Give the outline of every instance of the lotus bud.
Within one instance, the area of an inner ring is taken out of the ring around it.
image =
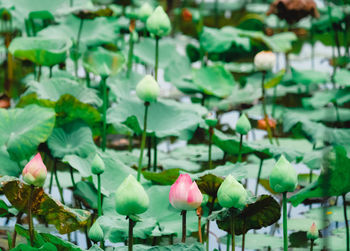
[[[103,161],[98,154],[96,154],[93,160],[91,168],[91,172],[96,175],[99,175],[103,173],[105,169],[105,165]]]
[[[274,191],[278,193],[289,192],[293,192],[295,189],[297,185],[298,180],[297,178],[297,174],[295,168],[290,164],[286,158],[282,155],[277,162],[273,168],[270,174],[269,182],[271,187]]]
[[[128,216],[133,215],[141,214],[148,210],[149,204],[149,199],[147,194],[141,184],[130,174],[122,183],[118,188],[115,194],[116,200],[116,210],[119,214]]]
[[[161,37],[168,35],[171,31],[171,24],[168,15],[166,14],[161,6],[158,6],[149,17],[147,20],[146,25],[147,30],[151,33],[156,36]]]
[[[262,51],[255,55],[254,60],[254,64],[257,70],[260,71],[270,71],[274,68],[276,61],[276,57],[274,53],[270,51]]]
[[[218,121],[212,113],[209,113],[207,116],[206,120],[205,118],[205,123],[210,127],[214,127],[216,126]]]
[[[171,205],[175,208],[179,210],[193,210],[199,207],[203,200],[203,196],[197,186],[196,182],[192,182],[191,177],[187,174],[181,174],[176,181],[171,187],[169,195],[169,201]]]
[[[104,234],[102,229],[97,220],[96,220],[92,226],[91,227],[88,233],[88,237],[93,241],[95,242],[99,242],[104,240]]]
[[[310,240],[315,240],[319,238],[319,234],[318,229],[315,223],[313,223],[310,228],[308,232],[307,233],[307,238]]]
[[[158,84],[154,78],[150,75],[147,75],[137,84],[136,89],[136,93],[138,97],[142,100],[146,102],[152,102],[156,101],[159,95],[160,91],[159,85]]]
[[[22,172],[23,178],[24,181],[29,184],[38,187],[42,187],[44,184],[46,179],[47,173],[47,169],[42,160],[40,153],[37,153],[34,158],[27,163]]]
[[[251,129],[251,125],[250,122],[245,114],[242,114],[238,120],[236,124],[236,132],[237,132],[242,135],[246,135]]]
[[[153,12],[153,7],[147,2],[146,2],[140,7],[139,12],[139,17],[142,22],[146,22],[148,18],[149,17],[150,17]]]
[[[242,184],[239,183],[233,176],[229,175],[228,175],[220,186],[217,193],[218,201],[221,206],[227,208],[236,208],[240,209],[244,208],[247,203],[248,195]]]

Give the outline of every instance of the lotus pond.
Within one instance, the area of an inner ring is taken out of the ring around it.
[[[111,250],[184,250],[330,250],[349,251],[350,176],[350,4],[348,0],[104,0],[0,0],[0,250],[92,251]]]

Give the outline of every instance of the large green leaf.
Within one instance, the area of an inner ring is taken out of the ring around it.
[[[327,207],[327,210],[324,210],[324,207],[321,207],[313,208],[305,212],[305,217],[310,219],[314,219],[323,220],[324,216],[325,216],[324,213],[328,214],[326,215],[327,219],[331,222],[343,222],[344,220],[344,207],[342,206],[330,206],[332,207]],[[348,206],[347,208],[347,212],[348,216],[350,212],[350,208]]]
[[[112,43],[115,41],[117,34],[116,32],[119,30],[115,19],[102,17],[99,17],[92,20],[84,20],[81,34],[80,41],[87,46],[94,46],[103,44],[108,43]],[[61,24],[49,26],[38,33],[38,36],[53,38],[57,38],[57,37],[76,40],[80,23],[80,19],[72,15],[68,15]]]
[[[70,155],[75,154],[81,156],[83,158],[96,151],[96,148],[93,141],[91,129],[85,124],[80,122],[73,122],[62,127],[54,129],[51,135],[48,139],[48,146],[53,156],[57,158],[62,158],[66,155]]]
[[[53,78],[49,79],[45,79],[40,82],[32,81],[28,83],[28,88],[24,94],[24,95],[32,93],[36,93],[39,99],[46,99],[57,102],[60,98],[62,96],[66,94],[70,94],[83,103],[92,104],[90,105],[100,106],[102,103],[101,99],[98,96],[95,90],[87,87],[73,80],[66,78]]]
[[[0,176],[5,176],[5,175],[18,177],[21,173],[22,170],[21,169],[17,163],[11,159],[8,153],[8,152],[0,150]]]
[[[202,120],[202,116],[207,113],[206,109],[198,105],[180,103],[172,100],[159,99],[158,102],[150,104],[149,109],[147,123],[147,129],[148,133],[155,133],[156,137],[175,136],[180,136],[186,130],[194,131]],[[117,106],[110,108],[107,112],[107,121],[110,123],[115,124],[123,123],[132,129],[139,135],[143,129],[144,113],[144,105],[141,101],[134,99],[130,99],[128,100],[121,100]]]
[[[150,246],[139,244],[137,244],[133,246],[133,250],[138,251],[204,251],[204,245],[201,243],[196,243],[190,244],[180,243],[172,245],[164,246]],[[117,251],[127,251],[129,247],[125,246],[121,246],[123,247],[118,247],[114,249]]]
[[[0,139],[0,145],[5,147],[9,153],[12,159],[19,161],[28,158],[35,153],[37,147],[40,143],[45,142],[51,133],[55,124],[55,114],[53,109],[43,108],[33,105],[23,108],[8,109],[10,110],[0,109],[0,132],[1,130]]]
[[[231,73],[226,70],[223,66],[217,65],[218,66],[203,67],[199,69],[193,69],[193,81],[196,86],[206,95],[211,95],[219,97],[227,97],[232,93],[233,87],[235,84],[234,78],[232,77]]]
[[[98,221],[104,233],[104,238],[111,241],[113,243],[124,241],[128,238],[128,221],[125,216],[117,215],[113,216],[103,216],[98,218]],[[140,214],[141,221],[136,223],[133,229],[133,237],[138,238],[145,239],[152,234],[153,229],[156,227],[156,220],[150,217],[144,218]]]
[[[90,212],[79,209],[72,209],[53,199],[49,195],[44,192],[43,188],[36,188],[33,190],[32,205],[32,211],[34,215],[43,216],[49,224],[53,224],[61,234],[72,232],[85,226],[90,218]],[[26,184],[15,178],[10,178],[6,176],[0,179],[2,191],[13,206],[17,209],[24,212],[28,212],[28,202],[31,186]]]
[[[72,44],[70,40],[59,38],[50,38],[28,37],[20,37],[13,40],[10,45],[9,48],[10,53],[19,58],[23,60],[29,60],[36,64],[46,66],[52,66],[61,63],[65,61],[67,52]]]
[[[303,106],[308,107],[312,107],[317,108],[322,107],[330,103],[337,103],[338,105],[342,105],[350,102],[350,88],[345,88],[343,89],[336,89],[319,91],[314,94],[311,98],[305,98],[301,101],[303,101]]]
[[[134,56],[139,60],[144,63],[152,67],[156,66],[155,65],[155,39],[151,38],[143,38],[140,43],[135,44],[134,49]],[[177,57],[176,44],[173,40],[167,39],[160,39],[159,44],[159,67],[161,68],[165,68],[169,65],[173,58]]]
[[[99,48],[93,50],[89,50],[84,54],[83,61],[84,68],[88,71],[96,75],[106,76],[113,75],[117,74],[121,69],[125,62],[125,59],[122,53],[117,52],[113,52],[105,49],[101,47],[97,47]]]
[[[350,71],[345,69],[338,69],[334,77],[335,82],[341,86],[348,87],[350,86],[350,80],[349,82],[350,76]]]
[[[350,179],[350,169],[348,168],[350,164],[350,159],[345,148],[341,146],[336,146],[324,153],[323,164],[323,168],[321,174],[317,180],[294,195],[289,199],[295,207],[296,206],[308,198],[328,196],[338,196],[346,193],[350,191],[350,182],[343,182]],[[326,169],[328,172],[324,173]]]
[[[326,83],[331,80],[330,79],[329,75],[327,73],[313,70],[298,70],[294,68],[291,68],[292,73],[293,81],[298,84],[308,85],[313,84],[322,84]]]
[[[216,214],[214,213],[212,217],[216,217],[219,228],[228,232],[230,232],[231,225],[230,222],[231,215],[233,214],[234,219],[235,234],[238,235],[245,233],[251,229],[260,229],[271,225],[279,220],[281,215],[281,208],[279,204],[272,196],[268,195],[261,195],[256,201],[252,203],[247,205],[242,211],[235,211],[235,213],[231,212],[226,209]]]

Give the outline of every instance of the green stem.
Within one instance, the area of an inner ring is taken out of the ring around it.
[[[49,69],[49,78],[52,78],[52,70],[53,66],[50,66]]]
[[[261,157],[260,162],[259,169],[257,177],[256,185],[255,190],[255,196],[257,196],[259,183],[260,182],[260,178],[262,170],[263,163],[264,159],[262,158]]]
[[[346,228],[346,243],[347,251],[349,251],[350,249],[350,241],[349,237],[350,239],[349,232],[349,224],[347,214],[346,196],[345,192],[342,196],[343,200],[344,217]]]
[[[57,172],[57,161],[55,158],[54,163],[54,172],[56,184],[61,198],[61,201],[64,205],[65,203],[63,193],[63,191],[60,185]]]
[[[144,121],[144,127],[142,135],[141,144],[140,154],[139,158],[138,167],[137,180],[140,181],[141,175],[142,163],[143,155],[145,144],[146,139],[147,125],[147,121],[148,109],[150,104],[149,102],[145,102],[145,106]]]
[[[273,144],[272,139],[272,135],[267,113],[265,97],[265,89],[264,84],[266,73],[264,70],[262,73],[262,81],[261,83],[262,95],[261,99],[262,97],[263,112],[265,121],[268,134],[268,139],[269,137],[270,144]]]
[[[28,201],[28,209],[29,227],[30,243],[33,248],[34,246],[34,229],[32,213],[32,207],[33,195],[34,189],[35,189],[33,185],[30,186],[30,191]]]
[[[238,156],[238,162],[242,162],[242,150],[243,138],[243,134],[241,134],[240,137],[239,151]]]
[[[335,102],[333,103],[336,111],[337,122],[340,124],[341,123],[339,109],[337,102]]]
[[[74,178],[73,168],[70,166],[70,175],[72,183],[73,188],[75,189],[76,188],[76,184]]]
[[[49,190],[49,194],[51,194],[52,190],[53,181],[54,173],[54,168],[52,168],[50,177]]]
[[[134,45],[133,38],[133,32],[130,32],[129,45],[128,57],[127,70],[127,78],[131,77],[130,76],[131,70],[132,70],[133,58],[133,49]]]
[[[209,142],[208,157],[209,169],[212,169],[212,140],[214,132],[214,128],[213,127],[209,127]]]
[[[102,113],[103,111],[102,118],[103,125],[102,130],[102,142],[101,147],[102,145],[102,150],[105,151],[106,147],[106,143],[107,127],[106,118],[106,114],[108,103],[108,97],[106,81],[107,77],[102,77],[101,80],[101,84],[103,96],[103,104]]]
[[[42,68],[41,64],[40,66],[39,64],[38,69],[39,67],[37,77],[37,81],[40,82]]]
[[[215,0],[214,5],[215,22],[215,27],[219,28],[218,27],[219,23],[219,19],[218,6],[219,5],[218,0]]]
[[[284,251],[288,251],[288,241],[287,224],[287,203],[286,192],[283,192],[283,237],[284,247]]]
[[[230,236],[228,233],[226,237],[227,238],[226,243],[226,250],[229,251],[230,249]]]
[[[185,243],[186,241],[186,212],[187,212],[186,210],[182,210],[181,214],[182,216],[182,243]]]
[[[153,137],[153,146],[154,150],[153,161],[153,171],[156,172],[157,170],[157,137],[155,134]]]
[[[132,251],[133,249],[133,230],[134,224],[131,218],[129,216],[129,225],[128,240],[128,251]]]
[[[85,69],[85,76],[87,88],[88,86],[90,89],[90,81],[91,83],[90,78],[89,72]]]
[[[159,59],[159,43],[160,37],[156,36],[155,39],[156,44],[155,51],[155,79],[157,82],[158,78],[158,65],[159,61],[158,63]]]
[[[102,216],[102,202],[101,187],[101,174],[97,174],[98,186],[98,217]]]
[[[84,19],[80,19],[80,20],[77,36],[75,50],[74,60],[75,72],[75,76],[78,77],[78,60],[79,48],[81,35],[83,27]]]
[[[232,242],[231,240],[232,244],[232,251],[235,251],[235,229],[234,222],[234,218],[235,217],[231,216],[231,236]]]
[[[9,245],[9,250],[12,249],[14,249],[16,246],[17,233],[15,227],[14,230],[12,237],[12,239],[11,248]],[[21,219],[23,215],[23,212],[20,212],[17,214],[15,226],[19,224],[21,224]]]
[[[311,240],[310,249],[310,251],[313,251],[314,241],[315,240]]]

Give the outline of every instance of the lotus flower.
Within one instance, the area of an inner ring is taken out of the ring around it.
[[[222,207],[228,208],[232,208],[232,207],[240,209],[244,208],[244,207],[247,203],[248,195],[242,184],[239,183],[232,175],[228,175],[220,186],[218,190],[217,195],[219,203]]]
[[[148,18],[153,12],[153,7],[147,2],[146,2],[140,7],[139,12],[139,17],[142,22],[146,22]]]
[[[168,15],[166,14],[161,6],[158,6],[153,12],[151,16],[147,19],[146,26],[148,31],[154,35],[160,37],[162,37],[168,35],[171,31],[171,24]]]
[[[142,100],[146,102],[152,102],[156,101],[157,97],[159,96],[160,90],[159,86],[155,79],[150,75],[147,75],[137,84],[136,89],[136,93],[138,97]]]
[[[105,169],[105,165],[103,161],[97,153],[94,158],[92,163],[91,170],[93,174],[98,175],[103,173]]]
[[[270,51],[262,51],[255,55],[254,60],[254,64],[257,70],[260,71],[271,71],[275,65],[276,61],[276,57],[274,53]]]
[[[246,115],[244,114],[242,114],[238,120],[236,124],[236,132],[237,132],[242,135],[246,135],[251,129],[251,125]]]
[[[271,187],[275,192],[280,193],[289,192],[293,192],[295,189],[297,185],[298,180],[297,178],[297,174],[295,169],[283,155],[282,155],[277,162],[273,168],[270,174],[269,182]]]
[[[259,120],[258,119],[258,123],[257,128],[263,130],[267,130],[267,124],[265,119],[264,118]],[[272,127],[272,129],[276,128],[276,120],[272,119],[273,118],[268,118],[268,123],[271,129]]]
[[[119,214],[128,216],[133,215],[141,214],[145,212],[148,208],[149,204],[149,199],[147,194],[141,184],[130,174],[122,183],[118,188],[115,194],[116,198],[116,210]]]
[[[310,240],[314,240],[318,239],[319,235],[318,229],[315,223],[314,221],[310,228],[308,232],[307,233],[307,238]]]
[[[169,195],[169,201],[174,208],[181,210],[193,210],[197,208],[201,205],[203,198],[202,194],[198,188],[196,182],[192,182],[191,177],[187,174],[181,174],[176,181],[171,187]]]
[[[25,167],[22,172],[23,178],[23,180],[27,183],[38,187],[42,187],[44,184],[46,179],[47,173],[47,169],[42,160],[40,153],[37,153],[34,158],[30,161],[29,161]]]
[[[104,234],[102,229],[97,220],[96,220],[90,229],[88,233],[88,237],[93,241],[96,242],[103,241],[104,239]]]

